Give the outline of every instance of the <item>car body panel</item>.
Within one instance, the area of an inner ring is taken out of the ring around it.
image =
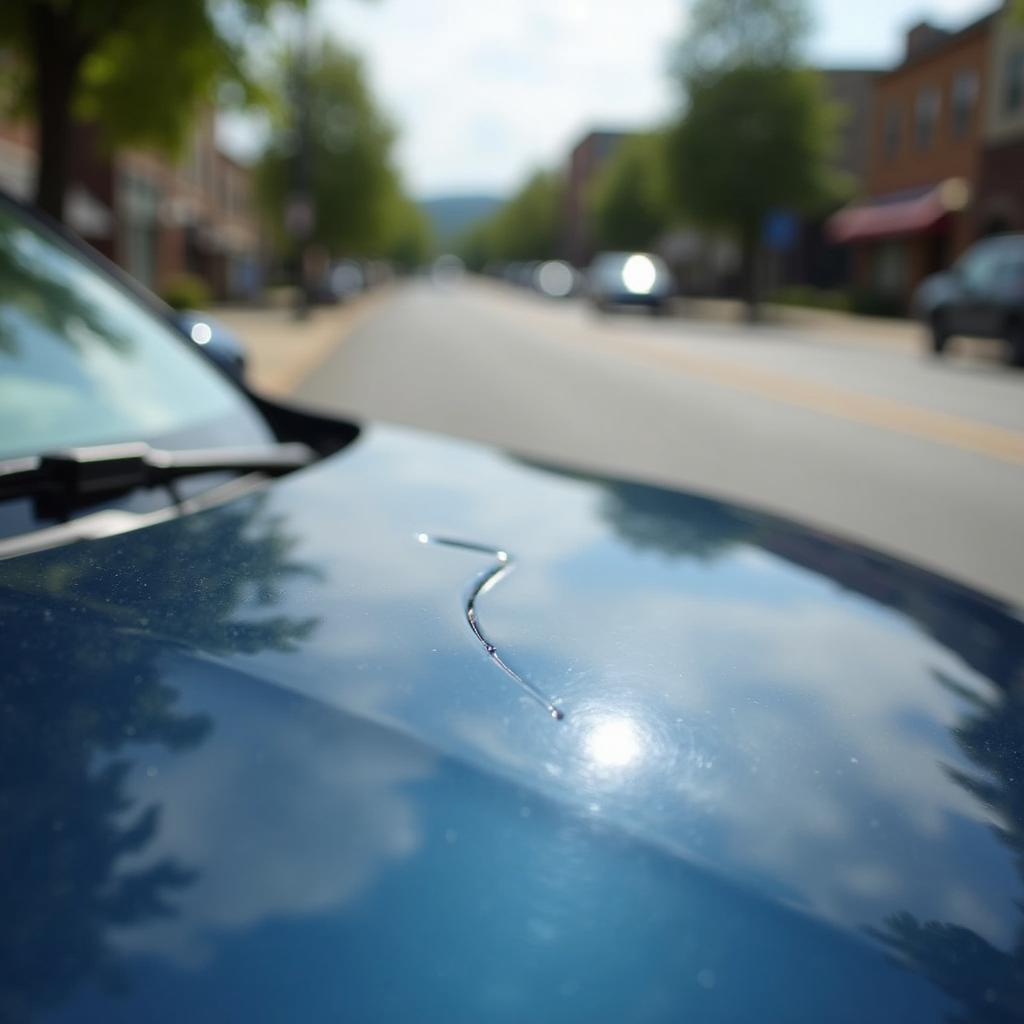
[[[913,299],[912,306],[917,316],[928,323],[939,316],[947,333],[999,338],[1006,336],[1009,326],[1024,315],[1024,235],[1006,235],[983,240],[968,250],[954,268],[930,276],[923,281]]]
[[[0,563],[5,677],[1,787],[8,904],[0,924],[3,1017],[65,1021],[296,1020],[920,1020],[1019,1009],[1024,625],[1016,612],[914,568],[767,516],[690,495],[539,467],[503,454],[401,430],[369,428],[345,451],[234,503],[153,527]],[[491,654],[466,620],[466,599],[496,559],[484,552],[420,542],[421,533],[508,552],[512,568],[475,605]],[[493,652],[565,713],[555,722],[494,660]]]
[[[223,322],[206,311],[189,309],[176,311],[172,317],[172,322],[183,334],[196,344],[228,375],[239,381],[244,380],[246,365],[246,352],[244,344]]]

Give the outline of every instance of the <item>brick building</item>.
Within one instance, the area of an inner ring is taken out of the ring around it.
[[[66,203],[66,220],[73,230],[147,286],[159,292],[176,277],[187,272],[202,278],[217,299],[249,298],[260,284],[260,235],[253,205],[251,172],[218,150],[214,135],[214,119],[211,111],[197,121],[180,162],[140,150],[107,151],[95,125],[75,125],[71,177]],[[31,200],[36,162],[33,128],[27,123],[0,123],[0,187],[20,199]]]
[[[594,245],[588,201],[588,194],[599,171],[621,141],[627,137],[627,133],[611,131],[591,131],[574,147],[570,154],[564,202],[563,243],[563,256],[576,267],[583,267],[589,264],[594,254]]]
[[[1008,9],[1004,9],[997,18],[991,37],[989,84],[984,112],[983,147],[978,175],[974,213],[976,232],[981,236],[1007,231],[1024,231],[1024,27],[1012,18]]]
[[[992,13],[953,33],[921,22],[907,33],[904,59],[898,66],[877,76],[870,135],[865,198],[834,215],[828,226],[834,240],[851,246],[854,284],[895,308],[905,305],[914,288],[924,276],[949,265],[977,236],[977,187],[981,170],[993,35],[997,14]]]

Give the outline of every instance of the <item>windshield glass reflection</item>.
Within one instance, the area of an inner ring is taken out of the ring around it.
[[[230,414],[250,421],[253,416],[231,387],[165,324],[73,252],[3,205],[0,209],[0,459],[60,447],[154,438]]]

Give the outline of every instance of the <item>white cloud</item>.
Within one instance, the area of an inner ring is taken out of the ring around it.
[[[400,159],[416,193],[481,189],[503,191],[513,186],[531,167],[563,160],[573,139],[594,125],[643,125],[668,111],[672,92],[664,73],[667,49],[683,21],[678,0],[647,0],[642,18],[636,16],[635,7],[608,0],[549,2],[542,0],[496,0],[487,4],[456,0],[424,6],[419,0],[385,0],[381,4],[361,6],[345,0],[330,0],[322,5],[318,17],[366,54],[374,87],[403,130]]]
[[[592,127],[641,126],[659,121],[673,108],[674,90],[665,70],[671,45],[681,34],[689,4],[677,0],[547,0],[382,0],[367,4],[351,0],[320,0],[315,15],[318,25],[334,32],[366,55],[373,87],[402,129],[399,159],[412,190],[419,195],[476,190],[503,192],[515,186],[532,167],[562,163],[574,141]],[[815,58],[831,63],[884,62],[897,57],[904,27],[925,13],[955,25],[993,6],[991,0],[933,0],[923,9],[919,0],[865,0],[853,6],[845,0],[823,0],[813,5],[818,26],[812,43]]]
[[[179,913],[122,929],[114,939],[123,951],[162,954],[182,966],[204,966],[214,947],[210,939],[219,932],[250,928],[281,915],[314,914],[334,910],[361,895],[392,865],[415,855],[423,839],[423,827],[406,787],[433,774],[437,764],[431,755],[393,735],[285,702],[248,700],[246,714],[221,717],[212,740],[183,757],[153,755],[160,768],[139,766],[133,777],[133,795],[139,806],[157,805],[161,810],[160,829],[139,859],[124,857],[124,868],[144,868],[168,858],[197,872],[194,880],[171,898]],[[183,677],[180,688],[186,692],[190,682]]]

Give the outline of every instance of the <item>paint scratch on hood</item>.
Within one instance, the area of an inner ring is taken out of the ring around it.
[[[542,706],[554,720],[562,721],[565,714],[554,702],[507,664],[480,626],[475,607],[476,600],[491,589],[513,569],[515,563],[507,551],[486,545],[421,533],[416,536],[419,543],[439,545],[487,554],[495,558],[495,565],[481,575],[467,596],[464,609],[466,619],[472,631],[492,661],[510,678],[534,700]]]

